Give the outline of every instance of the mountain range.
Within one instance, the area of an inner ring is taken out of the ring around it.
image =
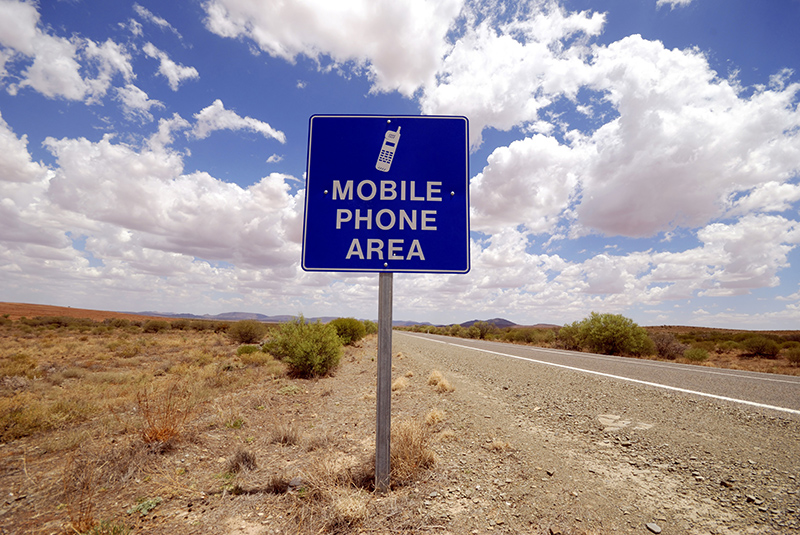
[[[134,312],[138,315],[170,318],[230,321],[253,320],[269,323],[280,323],[290,321],[296,317],[292,315],[274,315],[270,316],[258,313],[242,312],[229,312],[213,315],[199,315],[187,313],[169,313],[152,311]],[[485,321],[494,325],[498,328],[515,327],[520,325],[502,318],[495,318],[486,320],[472,320],[459,324],[466,329],[480,321]],[[393,320],[393,327],[405,327],[417,325],[428,326],[442,326],[429,323],[409,320]],[[332,316],[305,318],[310,322],[319,321],[325,323],[337,318]],[[546,324],[538,324],[534,327],[556,327],[556,325]]]

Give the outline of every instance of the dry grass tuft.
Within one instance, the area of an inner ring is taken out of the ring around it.
[[[392,484],[397,485],[404,485],[413,481],[424,471],[432,467],[435,463],[435,456],[433,450],[429,447],[431,436],[427,427],[414,420],[403,421],[392,427],[391,438],[391,452],[390,459]]]
[[[146,444],[161,445],[165,451],[180,438],[191,412],[192,407],[189,394],[183,385],[176,382],[171,385],[160,395],[154,396],[145,389],[137,393],[136,398],[142,420],[141,437]]]
[[[255,454],[243,449],[238,449],[236,453],[228,461],[227,468],[227,472],[234,474],[241,472],[242,470],[247,471],[254,470],[257,466]]]
[[[282,422],[274,425],[271,434],[270,442],[275,444],[288,445],[296,445],[300,443],[302,439],[302,431],[292,422]]]
[[[324,433],[314,435],[306,439],[305,444],[306,451],[314,451],[333,447],[336,443],[336,437],[329,431],[322,432]]]
[[[368,516],[368,498],[360,491],[352,492],[338,493],[333,498],[332,515],[327,524],[328,530],[333,531],[358,527]]]
[[[413,371],[410,371],[410,370],[406,372],[405,377],[410,378],[412,378],[414,375]]]
[[[439,409],[434,408],[429,411],[425,418],[426,425],[430,426],[434,426],[440,423],[444,420],[444,412]]]
[[[440,442],[444,442],[457,440],[458,436],[452,429],[445,429],[436,435]]]
[[[430,374],[428,378],[428,384],[435,387],[435,390],[440,393],[445,393],[454,391],[455,389],[447,379],[443,375],[439,370],[433,370]]]
[[[393,381],[391,385],[391,391],[398,391],[403,390],[408,387],[408,381],[405,377],[401,377]]]
[[[71,528],[77,533],[85,533],[95,526],[94,511],[95,474],[96,468],[95,463],[86,457],[73,455],[68,458],[63,475],[63,485],[64,501]]]

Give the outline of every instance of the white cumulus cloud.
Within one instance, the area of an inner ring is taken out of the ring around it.
[[[358,69],[365,69],[373,81],[375,89],[381,91],[396,90],[409,97],[422,85],[432,82],[441,58],[448,48],[446,38],[462,8],[463,0],[444,0],[433,2],[422,0],[354,0],[346,2],[333,2],[326,0],[298,0],[291,2],[263,2],[256,0],[212,0],[204,4],[207,29],[221,36],[232,38],[245,37],[252,40],[262,50],[272,56],[294,61],[297,56],[304,55],[330,67],[339,67],[351,63]]]
[[[286,137],[284,133],[271,127],[268,123],[249,117],[241,117],[233,111],[225,108],[221,100],[217,99],[209,106],[194,115],[196,122],[191,134],[200,139],[206,138],[211,132],[219,130],[246,130],[261,134],[265,137],[275,139],[282,143],[286,143]]]
[[[199,75],[198,71],[193,67],[188,67],[179,64],[172,60],[169,55],[157,48],[157,47],[148,41],[142,49],[149,57],[159,60],[159,65],[158,72],[166,78],[170,87],[173,91],[177,91],[181,83],[187,80],[198,79]]]
[[[2,53],[3,59],[0,74],[4,78],[9,76],[9,65],[18,63],[26,65],[19,74],[21,81],[9,84],[6,89],[13,94],[24,88],[30,88],[50,98],[63,98],[71,100],[87,100],[88,104],[96,102],[106,94],[114,76],[120,74],[127,82],[134,77],[129,55],[123,46],[109,40],[102,44],[77,36],[68,39],[51,34],[39,27],[40,16],[34,3],[5,0],[0,3],[0,45],[5,49]],[[89,73],[84,78],[83,72]]]

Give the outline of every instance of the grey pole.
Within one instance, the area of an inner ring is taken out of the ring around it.
[[[392,311],[393,273],[381,272],[379,276],[378,346],[377,378],[376,441],[375,487],[377,492],[384,493],[390,489],[390,442],[391,420],[391,385],[392,347]]]

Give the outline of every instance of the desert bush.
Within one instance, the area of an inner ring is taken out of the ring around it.
[[[447,329],[447,334],[450,336],[459,337],[463,338],[467,337],[467,330],[459,324],[452,324]]]
[[[365,331],[366,335],[377,334],[378,330],[378,324],[375,322],[368,320],[364,320],[363,323],[364,323]]]
[[[103,323],[113,328],[128,328],[131,324],[130,320],[122,318],[110,318],[103,321]]]
[[[717,348],[717,343],[713,341],[707,340],[702,340],[704,341],[699,341],[692,344],[691,343],[691,347],[696,348],[702,349],[709,353],[715,352]]]
[[[674,360],[683,355],[684,351],[689,348],[684,344],[680,343],[674,335],[670,333],[654,333],[649,336],[654,343],[657,355],[664,359]]]
[[[362,339],[366,334],[366,328],[364,323],[354,318],[338,318],[329,322],[336,330],[337,334],[344,345],[352,345]]]
[[[634,355],[638,356],[652,354],[655,350],[655,346],[645,330],[630,319],[621,315],[611,314],[601,314],[593,312],[588,317],[574,325],[577,330],[577,338],[581,348],[597,353],[612,355]]]
[[[800,364],[800,347],[792,347],[785,351],[785,356],[790,363],[794,365]]]
[[[171,322],[171,328],[175,330],[188,330],[190,327],[190,320],[183,318],[179,318]]]
[[[574,322],[571,324],[566,324],[557,331],[556,336],[556,346],[563,349],[570,350],[579,350],[581,346],[579,335],[580,327],[579,322]]]
[[[142,331],[145,333],[157,333],[168,330],[170,329],[170,325],[167,321],[163,320],[147,320],[142,327]]]
[[[242,344],[251,344],[261,342],[268,332],[267,325],[255,320],[241,320],[230,325],[227,331],[227,335],[235,342]]]
[[[718,352],[735,352],[741,350],[741,345],[737,342],[733,340],[728,340],[722,342],[718,344]]]
[[[281,324],[276,334],[263,346],[265,350],[287,364],[292,374],[301,377],[313,377],[327,375],[337,367],[340,361],[342,353],[342,343],[334,326],[320,323],[309,323],[301,316],[292,321]]]
[[[686,350],[683,356],[688,360],[695,362],[699,362],[707,360],[709,357],[709,353],[704,349],[697,347],[693,347]]]
[[[261,347],[257,345],[243,345],[238,347],[236,352],[237,356],[259,352],[261,351]]]
[[[776,358],[780,352],[780,348],[777,342],[762,335],[755,335],[744,340],[741,345],[748,354],[759,357],[772,358]]]
[[[480,338],[480,329],[475,325],[473,325],[466,329],[466,333],[467,337],[472,339],[476,339]]]
[[[479,321],[475,323],[474,322],[473,327],[477,328],[478,334],[478,339],[486,339],[489,335],[497,330],[494,324],[484,321]]]

